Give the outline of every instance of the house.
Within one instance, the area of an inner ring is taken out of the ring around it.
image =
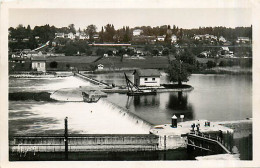
[[[194,39],[197,40],[202,40],[203,36],[204,35],[194,35]]]
[[[30,50],[32,49],[24,49],[23,52],[27,54],[32,51]]]
[[[23,37],[22,42],[28,42],[29,40],[29,38],[24,38]]]
[[[153,44],[156,42],[156,36],[147,36],[141,35],[139,36],[133,36],[132,41],[133,42],[138,43]]]
[[[105,65],[100,64],[98,65],[97,66],[98,70],[103,70],[104,66]]]
[[[157,41],[163,42],[165,39],[165,35],[163,36],[157,36]]]
[[[23,58],[19,57],[16,57],[12,59],[11,62],[17,63],[21,63],[21,64],[25,63],[25,60]]]
[[[228,51],[229,51],[229,48],[227,47],[221,47],[221,50]]]
[[[219,41],[225,43],[227,40],[222,36],[220,36],[219,39]]]
[[[58,38],[64,38],[65,37],[64,33],[55,33],[55,37]]]
[[[204,58],[205,56],[205,58],[210,57],[210,54],[212,54],[208,51],[204,51],[202,52],[197,56],[200,57]]]
[[[30,58],[34,56],[39,56],[39,52],[33,50],[31,51],[27,54],[27,57]]]
[[[93,37],[95,39],[99,39],[99,34],[94,34]]]
[[[238,37],[236,43],[246,43],[250,42],[250,41],[249,37]]]
[[[133,74],[134,76],[134,84],[137,86],[154,87],[156,87],[160,86],[160,77],[161,75],[159,71],[155,69],[137,69],[139,70],[135,70]]]
[[[220,52],[219,50],[219,55],[223,57],[230,58],[234,57],[234,55],[233,51],[230,51],[228,47],[221,47]]]
[[[83,40],[88,39],[90,38],[84,33],[82,33],[79,35],[79,39]]]
[[[173,34],[171,37],[171,43],[176,43],[177,41],[177,36]]]
[[[67,38],[71,39],[71,40],[75,39],[75,35],[71,32],[69,34],[68,32]]]
[[[141,34],[142,32],[143,34],[143,30],[139,29],[135,29],[134,31],[133,29],[133,36],[140,36]]]
[[[46,72],[46,58],[43,56],[34,56],[36,57],[31,57],[32,69],[36,69],[38,71]]]

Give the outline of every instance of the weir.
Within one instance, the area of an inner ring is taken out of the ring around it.
[[[146,134],[72,134],[67,136],[68,142],[68,152],[104,151],[150,151],[157,150],[158,144],[158,136],[154,135]],[[65,135],[25,135],[27,136],[19,135],[15,135],[9,139],[9,151],[12,153],[22,153],[31,152],[35,153],[40,152],[65,152]]]

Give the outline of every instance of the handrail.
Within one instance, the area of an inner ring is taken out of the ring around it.
[[[199,134],[194,133],[190,133],[190,134],[187,135],[190,136],[188,135],[192,136],[197,137],[208,140],[209,141],[211,141],[217,143],[226,153],[231,154],[231,152],[223,145],[222,144],[218,139],[217,137],[217,139],[213,139],[209,137],[204,136],[200,136]]]

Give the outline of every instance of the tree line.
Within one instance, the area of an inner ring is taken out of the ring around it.
[[[116,30],[113,24],[109,24],[102,26],[100,31],[97,31],[97,27],[93,24],[89,25],[84,29],[80,29],[76,30],[74,24],[70,24],[66,27],[57,28],[48,24],[41,26],[36,26],[32,29],[29,25],[25,27],[21,24],[16,27],[17,28],[11,27],[9,29],[9,39],[15,39],[15,43],[12,43],[9,45],[11,49],[19,49],[28,48],[32,49],[38,47],[38,45],[54,40],[55,36],[55,33],[64,33],[66,34],[72,32],[74,35],[76,32],[85,33],[88,37],[88,42],[98,42],[102,43],[106,42],[119,43],[127,43],[131,42],[133,35],[133,29],[141,29],[142,31],[141,35],[148,36],[159,36],[166,35],[165,42],[169,42],[170,35],[175,34],[178,38],[179,42],[191,39],[194,35],[199,34],[209,34],[217,36],[217,37],[222,36],[231,41],[237,39],[237,37],[248,37],[252,39],[252,27],[238,27],[234,28],[218,27],[200,27],[196,29],[182,29],[175,25],[171,26],[169,25],[165,25],[153,27],[149,26],[143,26],[131,28],[128,26],[124,26]]]

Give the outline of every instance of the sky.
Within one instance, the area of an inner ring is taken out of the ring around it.
[[[219,26],[231,27],[246,26],[250,26],[252,23],[251,10],[247,8],[194,8],[186,9],[188,8],[156,9],[110,9],[45,9],[9,9],[9,27],[17,27],[19,23],[27,27],[28,23],[32,27],[46,24],[53,25],[56,27],[65,27],[72,23],[73,23],[78,30],[79,26],[82,29],[86,28],[88,25],[93,24],[97,26],[98,30],[103,26],[109,23],[114,25],[116,29],[126,26],[134,27],[139,26],[148,26],[175,25],[181,28],[194,28],[212,26],[210,27]]]

